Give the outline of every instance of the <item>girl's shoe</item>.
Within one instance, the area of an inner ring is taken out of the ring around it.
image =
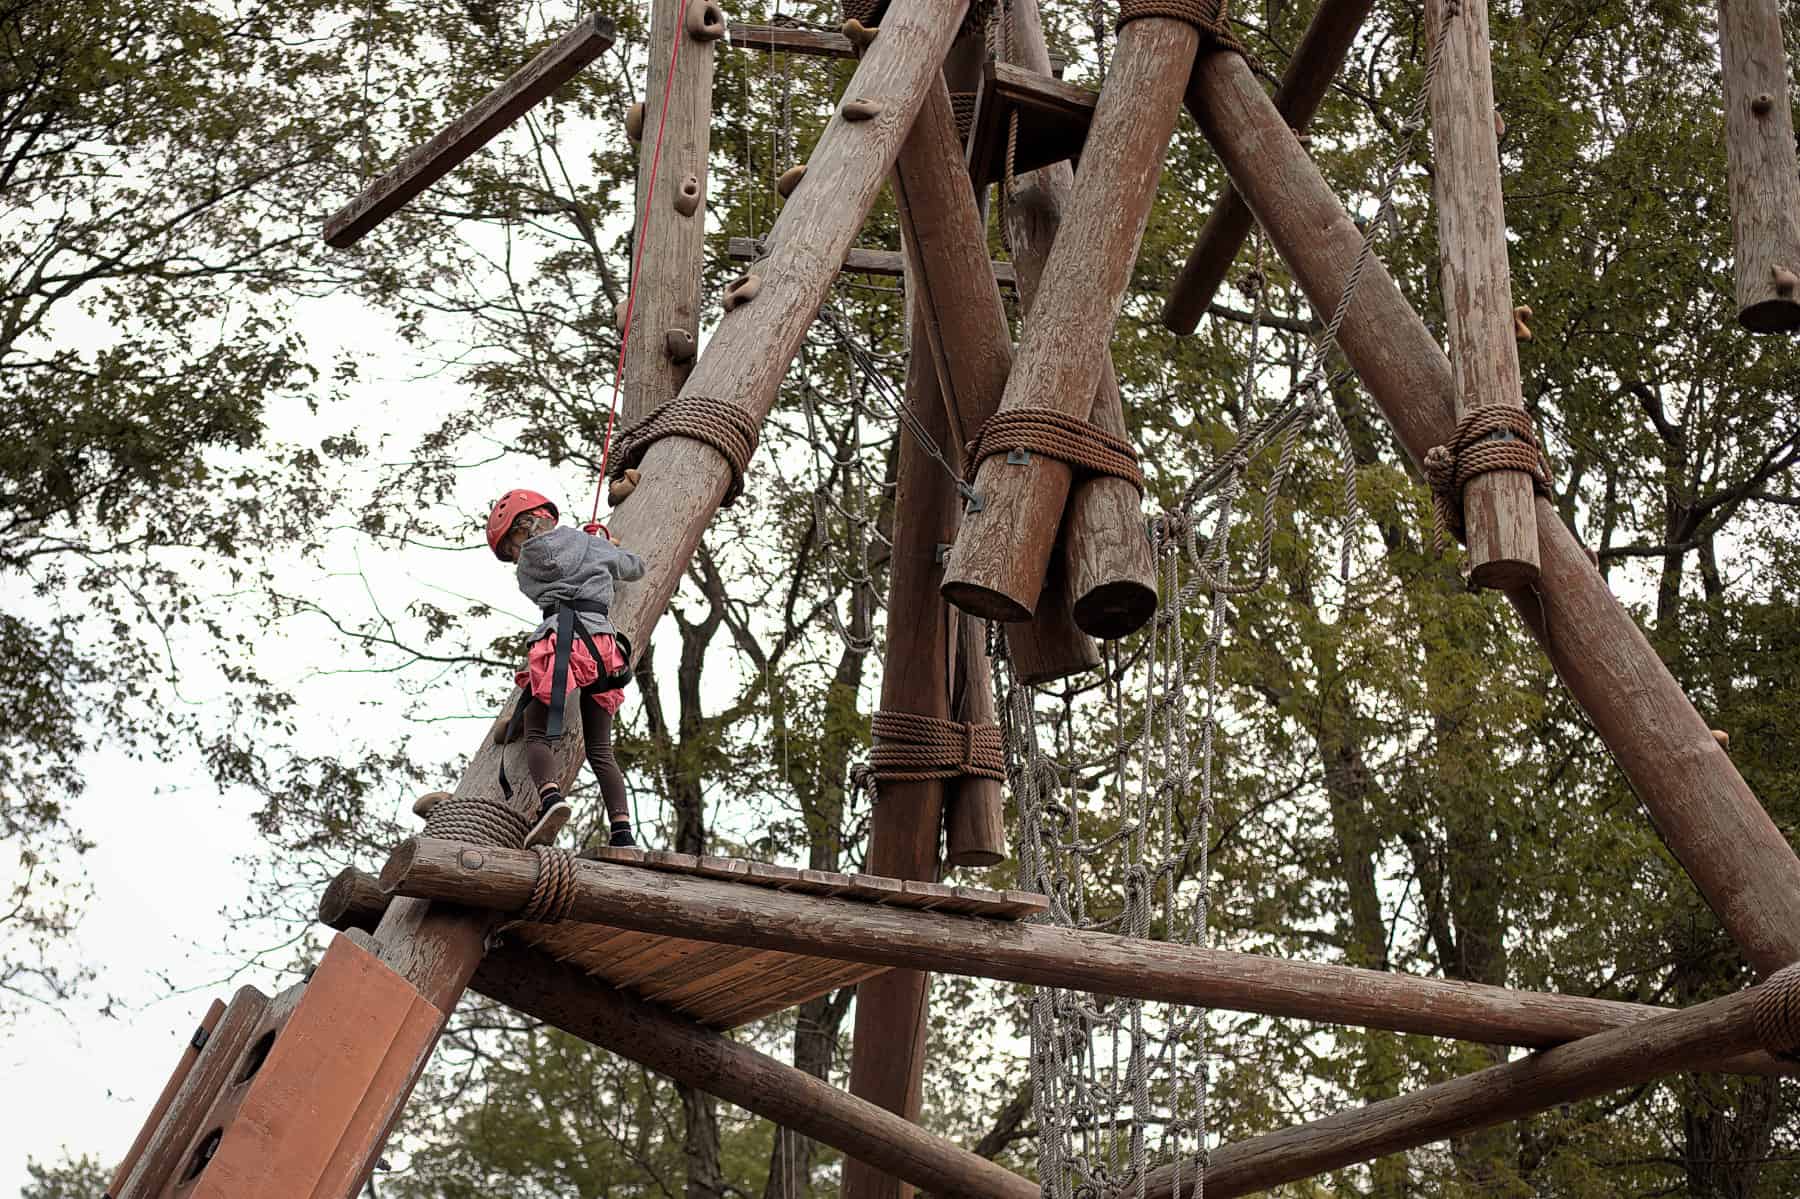
[[[572,816],[572,808],[560,795],[559,789],[547,786],[540,793],[541,804],[537,821],[527,835],[525,841],[526,848],[553,842]]]
[[[636,844],[629,821],[614,821],[610,828],[609,847],[635,847]]]

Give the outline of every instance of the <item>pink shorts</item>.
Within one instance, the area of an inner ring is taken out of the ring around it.
[[[548,704],[551,697],[556,644],[556,637],[552,633],[529,647],[527,669],[516,672],[515,683],[541,702]],[[577,637],[571,648],[566,686],[571,692],[592,685],[600,676],[600,672],[584,641]],[[592,638],[610,675],[624,669],[626,662],[613,637],[609,635],[597,635]],[[615,688],[593,694],[593,698],[607,713],[616,714],[624,702],[624,691]]]

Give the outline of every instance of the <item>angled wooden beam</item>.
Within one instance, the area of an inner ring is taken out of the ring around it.
[[[1709,1064],[1758,1052],[1768,1055],[1793,1049],[1792,1045],[1769,1042],[1758,1032],[1773,1011],[1776,1027],[1792,1028],[1778,981],[1543,1051],[1407,1094],[1213,1150],[1206,1173],[1205,1193],[1218,1199],[1249,1194],[1388,1154],[1442,1140],[1685,1071],[1710,1069]],[[1155,1199],[1177,1199],[1174,1170],[1164,1166],[1150,1174],[1146,1193]],[[1193,1179],[1191,1167],[1179,1193],[1186,1195]],[[1130,1187],[1118,1199],[1142,1193]]]
[[[573,921],[900,967],[1076,989],[1098,993],[1501,1044],[1546,1047],[1662,1014],[1668,1009],[1266,957],[1038,924],[879,906],[850,899],[803,895],[584,860],[576,863]],[[464,844],[432,839],[411,839],[397,848],[380,875],[382,888],[391,895],[427,897],[511,914],[524,908],[536,879],[539,861],[531,852],[482,848],[473,867],[463,860]]]
[[[852,1158],[936,1194],[977,1199],[1038,1199],[1038,1186],[878,1106],[848,1094],[804,1072],[685,1019],[635,999],[541,953],[507,943],[491,953],[473,979],[475,989],[527,1015],[683,1083],[694,1086],[803,1135],[837,1148]]]
[[[529,63],[456,120],[363,190],[358,196],[326,221],[323,238],[333,248],[346,248],[470,156],[518,118],[604,53],[614,42],[614,22],[597,14],[583,18],[577,27],[534,57]]]
[[[894,278],[904,277],[907,259],[903,252],[857,247],[847,251],[840,273],[871,275]],[[763,240],[747,237],[731,237],[728,241],[728,256],[735,261],[756,262],[765,256],[766,250]],[[995,283],[1004,290],[1016,288],[1016,274],[1014,264],[1003,259],[989,262]]]
[[[1274,99],[1277,109],[1295,131],[1304,133],[1372,8],[1374,0],[1320,0],[1307,29],[1289,61]],[[1201,316],[1208,313],[1211,302],[1254,223],[1252,212],[1228,181],[1204,225],[1191,254],[1170,289],[1162,315],[1164,326],[1181,335],[1193,334]]]
[[[1461,420],[1480,407],[1497,406],[1523,411],[1495,117],[1487,4],[1454,0],[1426,0],[1427,41],[1442,50],[1429,101],[1434,158],[1433,187],[1439,230],[1441,283],[1455,384],[1456,415]],[[1470,577],[1474,585],[1496,588],[1529,586],[1539,575],[1532,477],[1511,469],[1475,475],[1461,490]],[[1510,433],[1489,435],[1516,440]]]
[[[1781,18],[1777,0],[1720,0],[1720,30],[1737,300],[1740,324],[1754,332],[1789,332],[1800,328],[1800,181]]]
[[[1506,593],[1637,792],[1658,831],[1752,965],[1765,976],[1800,958],[1800,861],[1629,614],[1612,594],[1578,541],[1545,499],[1535,504],[1541,574],[1537,587]],[[1318,312],[1335,308],[1362,241],[1339,201],[1243,62],[1233,55],[1211,55],[1196,65],[1187,106]],[[1448,359],[1380,262],[1371,258],[1337,340],[1415,463],[1448,439],[1455,425],[1455,384]]]

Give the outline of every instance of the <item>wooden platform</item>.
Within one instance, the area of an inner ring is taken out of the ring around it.
[[[623,930],[600,924],[566,922],[553,925],[527,924],[512,931],[529,945],[641,999],[655,1003],[717,1030],[736,1027],[886,971],[888,967]],[[851,899],[878,905],[1016,920],[1045,909],[1044,897],[1030,893],[915,882],[865,875],[815,871],[738,860],[634,849],[597,848],[583,853],[584,858],[795,893]]]
[[[1097,98],[1092,91],[1012,65],[991,60],[984,64],[967,152],[970,176],[978,188],[1001,181],[1004,175],[1010,117],[1015,111],[1020,119],[1015,157],[1015,173],[1022,174],[1059,161],[1078,159],[1086,140]]]

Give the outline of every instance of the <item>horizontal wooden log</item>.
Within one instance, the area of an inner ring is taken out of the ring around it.
[[[1373,0],[1320,0],[1306,31],[1288,62],[1273,103],[1294,131],[1305,132],[1373,7]],[[1181,335],[1193,334],[1201,316],[1211,311],[1213,299],[1255,222],[1254,215],[1228,181],[1201,231],[1194,248],[1167,295],[1162,316],[1164,326]]]
[[[323,238],[333,248],[348,247],[463,161],[611,47],[616,33],[612,20],[598,15],[585,16],[576,28],[544,50],[481,101],[375,181],[324,223]]]
[[[792,27],[731,21],[728,26],[728,45],[741,50],[768,53],[785,53],[834,58],[852,58],[856,56],[855,46],[841,33]],[[1067,61],[1056,56],[1052,61],[1054,74],[1060,78]]]
[[[855,901],[758,890],[734,884],[579,861],[572,920],[884,965],[1086,990],[1091,992],[1501,1044],[1546,1047],[1657,1015],[1662,1008],[1264,957],[1057,927],[880,907]],[[516,913],[530,897],[538,861],[531,852],[481,848],[473,870],[462,862],[463,844],[415,838],[398,847],[380,875],[384,891]]]
[[[1754,967],[1764,975],[1800,959],[1800,862],[1630,615],[1609,590],[1578,541],[1547,501],[1538,499],[1536,509],[1541,575],[1537,588],[1506,592],[1567,687],[1591,718],[1667,844]],[[1362,241],[1358,229],[1240,58],[1221,54],[1200,60],[1189,83],[1188,107],[1317,311],[1335,308]],[[1378,260],[1370,259],[1337,341],[1415,462],[1450,437],[1455,424],[1455,383],[1445,354]]]
[[[1211,1154],[1204,1192],[1213,1199],[1249,1194],[1388,1154],[1438,1141],[1578,1101],[1764,1049],[1757,1035],[1754,1010],[1764,998],[1755,988],[1566,1044],[1358,1109],[1219,1148]],[[1176,1199],[1174,1171],[1166,1167],[1152,1173],[1146,1192],[1155,1199]],[[1118,1198],[1141,1194],[1129,1187]]]
[[[697,1087],[933,1193],[975,1199],[1038,1199],[1038,1186],[904,1119],[733,1040],[629,996],[543,954],[512,944],[503,944],[490,953],[472,980],[475,989],[525,1014],[688,1085]]]
[[[904,277],[906,266],[904,252],[857,247],[849,250],[840,272],[898,278]],[[728,242],[728,256],[735,261],[754,262],[763,257],[766,251],[760,239],[733,236]],[[990,263],[996,284],[1005,289],[1016,289],[1017,281],[1014,263],[996,260]]]

